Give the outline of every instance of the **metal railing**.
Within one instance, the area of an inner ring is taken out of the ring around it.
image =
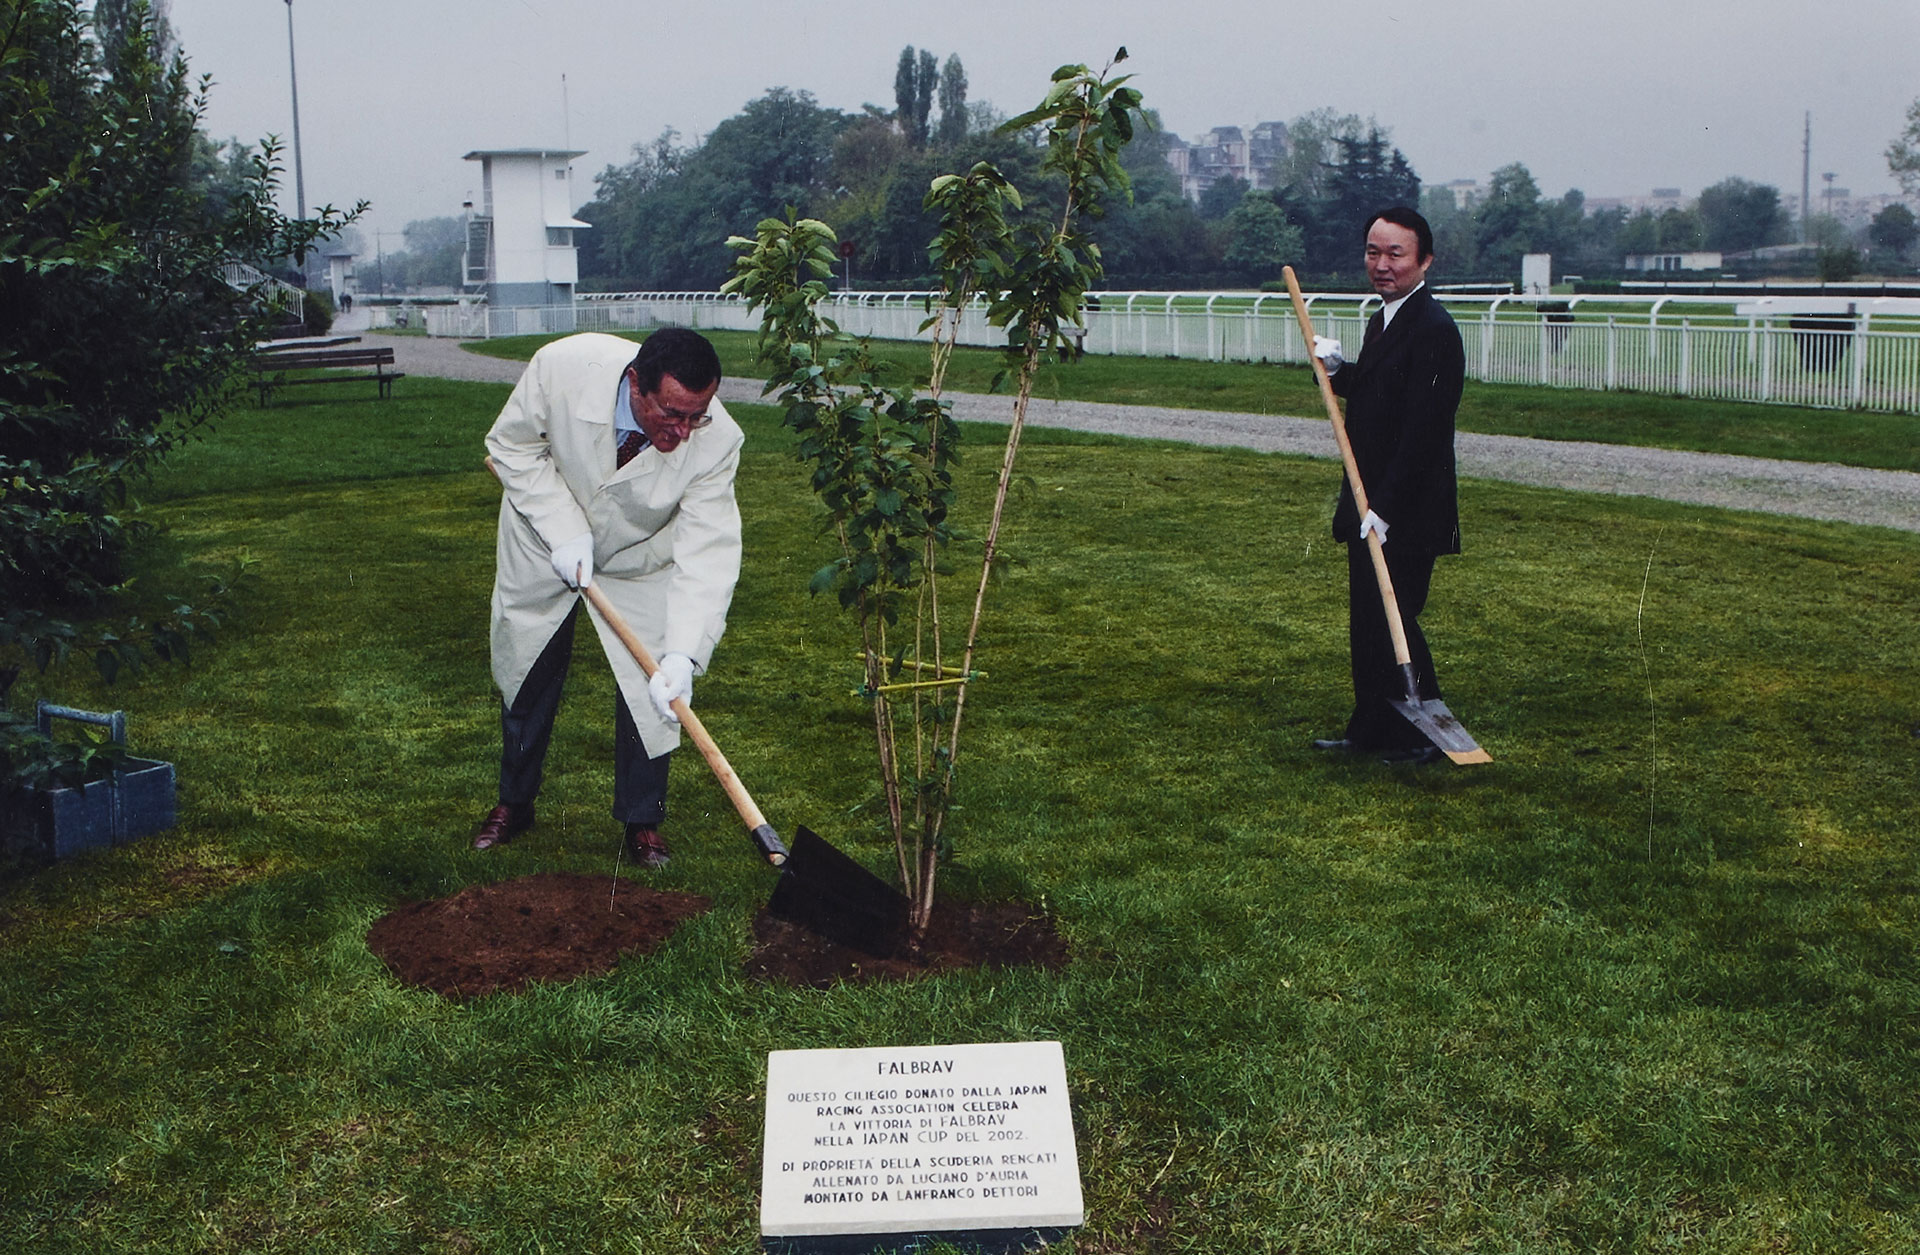
[[[257,292],[266,300],[280,302],[296,319],[304,321],[305,293],[303,289],[272,276],[247,263],[230,260],[221,266],[220,273],[223,282],[240,292]]]
[[[1483,381],[1596,390],[1636,391],[1703,398],[1910,413],[1920,412],[1920,310],[1895,298],[1860,300],[1854,313],[1841,316],[1738,315],[1725,296],[1518,297],[1439,293],[1461,330],[1469,377]],[[1099,292],[1088,295],[1082,348],[1087,353],[1304,364],[1307,350],[1285,294],[1210,292]],[[679,325],[702,329],[757,331],[760,317],[738,298],[706,291],[591,294],[566,307],[487,310],[485,335],[526,334]],[[854,292],[829,296],[821,311],[849,333],[882,339],[921,340],[935,294],[924,292]],[[1307,298],[1316,332],[1357,346],[1379,297],[1316,293]],[[962,312],[957,342],[977,346],[1003,346],[1006,333],[988,324],[984,301]],[[483,334],[476,329],[438,331],[429,317],[433,334]]]

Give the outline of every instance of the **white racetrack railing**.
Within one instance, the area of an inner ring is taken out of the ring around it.
[[[1855,316],[1739,316],[1726,312],[1734,302],[1727,296],[1525,298],[1441,293],[1461,332],[1469,377],[1492,382],[1906,413],[1920,412],[1920,301],[1860,298]],[[1258,293],[1101,292],[1088,295],[1082,348],[1094,354],[1299,363],[1306,361],[1299,325],[1285,295]],[[699,329],[758,331],[759,315],[738,298],[707,291],[610,293],[578,297],[572,306],[486,310],[482,305],[427,310],[428,330],[437,335],[547,334],[676,325]],[[830,295],[821,312],[849,333],[881,339],[927,339],[933,293],[873,292]],[[1317,333],[1358,345],[1378,297],[1316,293],[1307,298]],[[975,303],[960,318],[958,343],[991,347],[1005,344],[1005,332],[988,324],[984,303]],[[1581,302],[1605,301],[1606,311],[1580,311]]]

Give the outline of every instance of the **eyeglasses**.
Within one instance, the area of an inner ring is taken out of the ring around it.
[[[650,396],[643,394],[648,404],[668,423],[676,427],[684,427],[689,430],[704,428],[712,422],[712,416],[704,411],[692,414],[681,413],[662,406]]]
[[[691,432],[708,426],[713,422],[711,414],[704,411],[688,414],[669,409],[661,404],[652,394],[645,393],[634,387],[631,393],[645,402],[666,425]]]

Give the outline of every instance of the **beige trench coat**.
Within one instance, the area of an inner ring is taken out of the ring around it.
[[[558,340],[536,352],[485,440],[504,490],[499,518],[491,635],[493,677],[509,702],[580,595],[556,577],[549,556],[552,547],[590,529],[594,538],[593,580],[657,657],[681,652],[703,672],[722,634],[741,561],[741,525],[733,488],[744,434],[717,399],[708,409],[713,421],[666,455],[651,446],[617,470],[613,417],[618,387],[636,349],[631,340],[591,332]],[[679,745],[678,728],[659,717],[646,693],[646,676],[590,605],[589,614],[649,754],[657,756]]]

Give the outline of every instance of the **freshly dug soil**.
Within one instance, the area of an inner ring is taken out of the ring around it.
[[[756,944],[746,966],[748,976],[768,982],[823,988],[841,982],[900,980],[945,971],[985,967],[1035,966],[1056,971],[1068,966],[1068,947],[1050,919],[1026,903],[1016,902],[937,904],[925,943],[917,955],[874,956],[836,943],[762,910],[756,918],[753,931]]]
[[[518,879],[469,887],[448,898],[404,905],[374,923],[367,933],[367,945],[401,981],[456,999],[470,999],[498,991],[515,991],[535,982],[562,981],[609,972],[623,956],[652,952],[684,921],[707,912],[710,899],[686,892],[654,890],[630,880],[562,873],[542,873]]]

